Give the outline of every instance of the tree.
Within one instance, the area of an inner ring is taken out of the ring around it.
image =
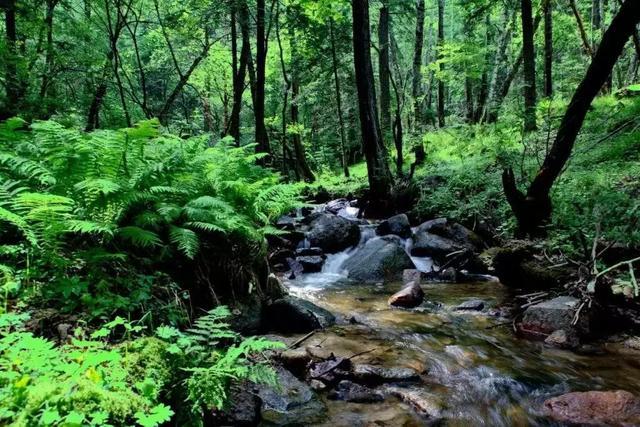
[[[233,84],[233,101],[231,114],[228,128],[225,132],[235,139],[236,145],[240,146],[240,117],[248,62],[251,54],[249,38],[245,36],[249,33],[241,30],[242,36],[241,35],[242,44],[239,59],[237,45],[238,38],[237,31],[237,20],[241,21],[241,28],[248,26],[248,13],[246,3],[237,1],[232,4],[231,16],[232,60]]]
[[[524,101],[525,106],[524,119],[524,128],[526,132],[534,131],[537,127],[536,120],[536,77],[535,64],[534,31],[532,5],[531,0],[521,0],[521,13],[523,41]]]
[[[391,114],[390,109],[391,103],[390,92],[389,41],[389,32],[390,18],[389,9],[386,2],[383,1],[379,16],[378,35],[378,55],[379,65],[378,70],[379,74],[380,96],[380,105],[381,127],[383,133],[388,132],[391,128]]]
[[[23,94],[22,85],[20,81],[18,70],[18,44],[16,24],[16,0],[6,0],[1,4],[4,10],[5,36],[7,49],[5,69],[5,83],[7,98],[7,105],[4,112],[0,112],[0,119],[6,118],[14,115],[18,113]]]
[[[544,0],[543,3],[544,27],[544,95],[550,98],[553,94],[553,5],[552,0]]]
[[[442,60],[442,51],[445,41],[444,22],[445,0],[438,0],[438,57]],[[438,97],[437,114],[439,127],[445,127],[445,84],[442,76],[438,82]],[[439,67],[440,73],[444,73],[444,64],[441,60]]]
[[[266,66],[267,52],[268,46],[265,21],[266,11],[265,0],[257,0],[256,27],[256,72],[255,95],[254,106],[256,151],[264,153],[270,153],[270,149],[268,136],[265,124],[265,96]]]
[[[555,140],[540,169],[528,188],[526,194],[517,189],[513,172],[510,168],[503,172],[503,185],[505,194],[518,223],[518,234],[536,236],[544,234],[543,227],[551,217],[552,207],[550,191],[555,181],[562,172],[570,155],[591,103],[605,83],[622,52],[627,41],[632,37],[640,20],[640,2],[633,0],[626,0],[622,6],[604,35],[600,45],[583,79],[574,94],[562,120]]]
[[[425,9],[425,0],[416,0],[416,23],[414,47],[413,64],[412,94],[414,105],[414,121],[416,130],[421,125],[422,121],[422,116],[421,112],[422,108],[421,94],[422,88],[422,64],[424,33]]]
[[[339,125],[339,129],[341,145],[341,157],[343,173],[347,179],[350,175],[347,161],[346,148],[346,141],[345,128],[342,107],[342,99],[339,75],[338,74],[338,61],[336,51],[336,47],[334,25],[334,21],[331,17],[329,21],[332,67],[334,79],[335,91],[336,107]]]
[[[391,186],[392,179],[387,160],[387,152],[382,139],[378,117],[373,70],[371,60],[370,44],[369,9],[368,0],[352,0],[354,61],[363,151],[366,159],[371,199],[375,201],[381,201],[388,197]]]

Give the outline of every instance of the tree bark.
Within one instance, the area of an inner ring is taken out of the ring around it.
[[[7,48],[7,52],[5,68],[5,81],[7,100],[7,105],[4,112],[0,113],[1,118],[7,118],[16,115],[19,111],[23,95],[22,85],[18,74],[18,57],[17,40],[16,17],[16,0],[6,0],[3,5],[5,17],[5,36]]]
[[[553,97],[553,4],[553,0],[544,0],[543,3],[544,27],[544,93],[545,97]]]
[[[570,7],[576,20],[578,26],[579,32],[585,53],[590,57],[593,58],[594,52],[588,38],[584,25],[582,18],[576,4],[575,0],[569,0]]]
[[[521,12],[523,40],[524,102],[525,106],[524,119],[524,130],[527,132],[533,131],[537,129],[536,116],[536,79],[535,62],[534,31],[532,5],[531,0],[521,0]]]
[[[54,60],[53,31],[53,24],[54,10],[59,0],[46,0],[46,7],[45,17],[46,37],[45,63],[40,90],[40,96],[45,105],[43,106],[44,108],[45,117],[49,117],[52,112],[52,105],[49,96],[54,70]]]
[[[413,67],[412,94],[414,106],[414,128],[417,129],[421,126],[423,120],[421,112],[422,110],[422,102],[421,98],[422,94],[422,61],[424,37],[425,5],[425,0],[416,0],[416,24],[413,63]]]
[[[392,180],[387,161],[387,152],[382,139],[378,117],[373,70],[371,60],[370,44],[369,9],[368,0],[352,0],[354,61],[363,150],[367,164],[371,200],[378,202],[388,198]]]
[[[389,18],[389,10],[385,1],[383,1],[379,16],[378,35],[378,53],[379,67],[380,103],[381,129],[383,134],[387,132],[391,129],[391,114],[390,110],[391,100],[390,96],[389,53]]]
[[[265,0],[257,0],[256,25],[256,80],[254,109],[255,119],[255,128],[256,152],[263,153],[270,153],[270,149],[268,136],[265,124],[265,95],[267,46],[265,21],[266,11]]]
[[[445,0],[438,0],[438,58],[442,60],[442,54],[441,49],[443,48],[445,41],[444,20],[445,4]],[[443,77],[438,78],[438,103],[437,108],[438,124],[441,128],[445,126],[445,85]],[[439,66],[440,73],[444,73],[445,65],[441,62]]]
[[[540,169],[525,194],[517,189],[513,172],[510,168],[503,173],[503,185],[505,194],[518,222],[518,234],[534,236],[544,234],[544,226],[550,218],[552,211],[550,191],[555,181],[562,171],[571,154],[576,139],[580,131],[589,108],[591,104],[611,73],[627,42],[636,30],[636,26],[640,21],[640,2],[633,0],[626,0],[604,35],[601,43],[582,81],[576,90],[562,120],[555,140]]]
[[[335,39],[334,26],[334,21],[330,18],[329,23],[332,61],[332,67],[333,71],[336,97],[336,106],[339,125],[339,130],[341,142],[341,158],[344,175],[348,178],[350,174],[348,166],[348,161],[346,151],[346,138],[344,121],[342,109],[341,90],[338,72],[338,64]]]
[[[229,125],[226,133],[234,138],[236,145],[240,147],[240,117],[242,105],[242,100],[244,92],[248,61],[251,54],[249,40],[245,35],[246,32],[241,30],[242,36],[242,42],[241,51],[238,60],[237,43],[238,38],[237,31],[237,21],[239,21],[241,28],[247,27],[248,14],[247,7],[244,3],[238,6],[233,5],[232,16],[232,50],[233,54],[232,58],[233,78],[233,101]]]

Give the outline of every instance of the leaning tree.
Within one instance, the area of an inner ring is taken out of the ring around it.
[[[504,192],[517,220],[518,229],[517,234],[521,236],[538,236],[544,234],[544,225],[550,220],[552,209],[550,191],[555,181],[561,173],[570,155],[591,103],[608,79],[627,42],[635,32],[640,19],[640,0],[625,0],[605,34],[582,81],[576,90],[561,122],[556,138],[541,167],[525,193],[517,188],[512,168],[506,169],[502,177]]]

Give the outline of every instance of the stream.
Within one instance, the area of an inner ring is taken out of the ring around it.
[[[636,394],[640,393],[640,359],[637,352],[623,349],[621,344],[599,344],[583,348],[577,352],[549,348],[542,343],[523,340],[514,334],[510,320],[501,316],[498,307],[512,304],[514,295],[499,282],[467,283],[463,284],[423,283],[425,302],[415,309],[390,308],[386,302],[389,296],[401,289],[402,283],[359,284],[347,281],[339,267],[349,255],[347,251],[329,256],[321,272],[307,274],[286,282],[290,292],[331,311],[338,319],[337,325],[316,333],[304,342],[304,346],[346,357],[365,352],[353,361],[387,367],[408,367],[424,373],[422,383],[415,386],[443,420],[440,425],[454,426],[485,425],[489,426],[540,425],[555,425],[542,415],[541,406],[545,399],[571,391],[624,389]],[[411,426],[428,425],[427,421],[406,403],[394,398],[375,403],[352,403],[330,400],[322,393],[327,409],[325,421],[315,425],[332,426],[366,426],[370,425]],[[486,303],[483,311],[459,311],[454,307],[470,299],[481,299]],[[422,259],[419,267],[428,268],[429,259]]]

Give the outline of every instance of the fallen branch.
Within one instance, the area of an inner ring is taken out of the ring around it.
[[[316,331],[315,330],[307,334],[290,345],[287,349],[288,350],[295,348],[303,342],[307,340],[309,338],[314,335]]]

